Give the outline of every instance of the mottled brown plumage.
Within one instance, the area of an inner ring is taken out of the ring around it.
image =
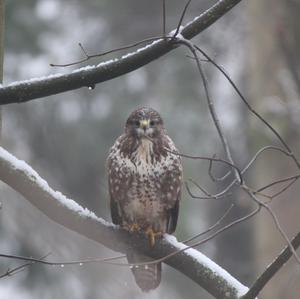
[[[150,108],[140,108],[131,113],[126,123],[124,134],[119,137],[111,149],[107,161],[111,214],[113,222],[126,228],[137,228],[145,232],[153,232],[154,234],[173,233],[176,228],[182,182],[182,168],[180,156],[170,152],[177,152],[175,145],[167,134],[160,116],[156,111]],[[132,269],[136,282],[143,291],[148,291],[157,287],[161,279],[161,264],[157,263]],[[137,263],[152,260],[135,252],[127,252],[127,258],[130,263]]]

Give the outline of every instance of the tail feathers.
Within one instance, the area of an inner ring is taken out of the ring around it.
[[[148,292],[158,287],[161,281],[161,267],[162,267],[161,263],[155,263],[157,264],[142,265],[134,266],[131,270],[134,276],[135,280],[137,284],[143,292]],[[127,259],[129,263],[144,263],[148,261],[153,261],[153,259],[143,255],[132,252],[131,253],[127,253]]]

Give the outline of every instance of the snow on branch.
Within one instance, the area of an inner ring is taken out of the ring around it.
[[[179,43],[175,44],[169,39],[165,39],[161,38],[132,53],[127,54],[119,59],[115,59],[98,64],[78,69],[70,73],[64,74],[53,74],[48,76],[16,82],[0,88],[0,105],[12,103],[19,103],[26,102],[31,100],[56,94],[84,87],[89,87],[93,88],[96,84],[115,78],[135,70],[155,60],[179,46]],[[180,27],[180,34],[186,39],[191,39],[203,31],[229,11],[233,7],[242,0],[219,0],[219,1],[192,21],[185,26]]]
[[[217,285],[222,291],[230,286],[230,291],[225,292],[225,296],[221,298],[239,298],[246,294],[249,289],[232,276],[225,270],[199,251],[193,248],[190,248],[182,252],[184,257],[182,260],[189,260],[192,266],[194,263],[199,265],[194,269],[202,276],[204,274],[208,276],[205,278],[201,277],[202,284],[207,284],[206,289],[210,289],[210,284],[213,283]],[[171,235],[165,235],[164,241],[168,242],[174,246],[177,250],[181,250],[188,247],[182,243],[177,241],[175,237]],[[216,292],[214,295],[219,298]],[[233,292],[235,297],[232,297],[232,292]],[[189,265],[185,265],[185,267],[189,267]],[[184,261],[185,264],[188,261]],[[219,279],[222,278],[222,281]]]
[[[21,194],[33,205],[52,220],[57,223],[81,235],[97,242],[115,251],[124,253],[131,247],[144,253],[156,259],[162,258],[173,253],[178,251],[178,254],[174,254],[164,262],[183,274],[187,276],[205,289],[216,298],[238,298],[247,293],[248,289],[223,269],[197,250],[190,248],[185,251],[186,245],[177,241],[175,237],[169,235],[165,235],[162,240],[157,242],[153,248],[149,248],[148,241],[142,234],[136,233],[130,233],[98,217],[87,209],[82,207],[73,200],[68,198],[58,191],[54,191],[43,178],[25,162],[18,159],[4,149],[0,147],[0,179]]]

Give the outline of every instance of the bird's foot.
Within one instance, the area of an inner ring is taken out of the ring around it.
[[[132,223],[130,224],[126,224],[125,229],[131,232],[139,231],[140,230],[140,226],[136,223]]]
[[[154,232],[152,228],[150,226],[145,232],[146,236],[147,236],[151,247],[153,247],[155,244],[155,238],[158,237],[162,236],[162,233],[160,232]]]

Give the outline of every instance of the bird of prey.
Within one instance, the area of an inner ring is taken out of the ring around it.
[[[113,223],[131,231],[138,230],[144,232],[147,236],[151,245],[155,244],[155,238],[165,233],[173,233],[176,228],[182,184],[182,168],[181,159],[173,142],[166,132],[163,121],[158,112],[153,109],[143,107],[132,112],[128,118],[125,127],[125,131],[115,142],[110,150],[107,162],[108,182],[109,188],[111,215]],[[157,288],[161,280],[161,263],[132,267],[136,283],[144,292]],[[144,263],[152,259],[132,250],[127,252],[128,263]]]

